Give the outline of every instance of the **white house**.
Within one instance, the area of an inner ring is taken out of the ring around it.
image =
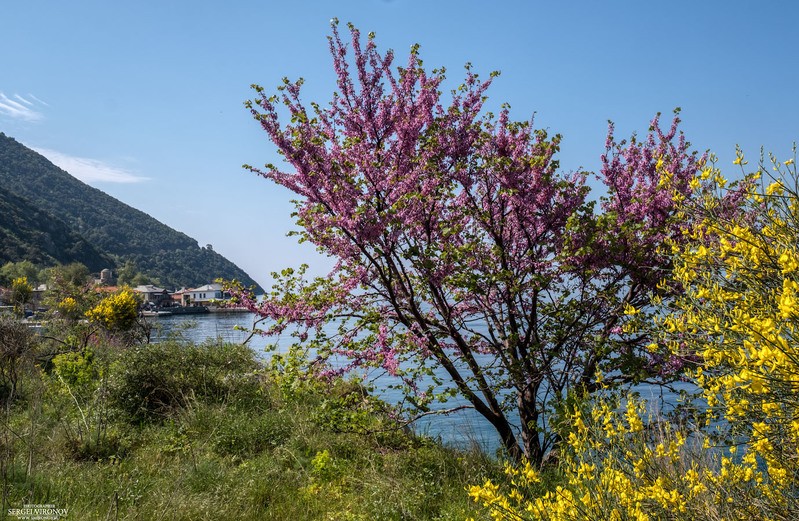
[[[188,297],[190,303],[196,305],[205,305],[209,303],[213,300],[225,300],[230,298],[230,294],[223,291],[223,285],[216,283],[212,283],[196,288],[187,290],[184,295]]]

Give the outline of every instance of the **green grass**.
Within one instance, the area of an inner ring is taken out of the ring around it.
[[[353,383],[337,382],[331,386],[304,380],[285,381],[285,377],[265,373],[243,347],[226,345],[165,343],[122,352],[94,353],[97,377],[89,384],[59,380],[57,371],[32,371],[22,379],[20,398],[5,411],[0,450],[4,504],[0,520],[10,508],[43,503],[69,509],[68,519],[83,520],[284,520],[341,519],[388,520],[485,518],[485,513],[469,499],[464,487],[487,479],[502,479],[498,463],[481,454],[458,452],[401,430],[381,410],[381,404]]]

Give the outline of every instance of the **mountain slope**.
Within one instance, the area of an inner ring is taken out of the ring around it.
[[[127,260],[133,260],[139,270],[158,279],[159,284],[166,287],[197,286],[207,283],[218,277],[241,280],[245,285],[259,285],[237,266],[212,250],[199,247],[196,240],[163,224],[146,214],[125,204],[97,189],[89,186],[57,167],[43,156],[0,132],[0,184],[3,192],[25,200],[34,207],[46,213],[57,216],[77,235],[83,237],[94,247],[109,254],[120,264]]]
[[[113,264],[112,260],[89,243],[82,237],[72,231],[68,225],[53,215],[34,206],[27,201],[5,190],[0,190],[0,264],[25,259],[39,265],[68,264],[74,262],[79,262],[87,266],[92,272],[97,272]]]

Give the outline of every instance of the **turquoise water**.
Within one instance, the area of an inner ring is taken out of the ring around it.
[[[154,325],[153,341],[158,341],[170,335],[176,335],[193,342],[219,338],[227,342],[240,343],[250,335],[236,327],[251,328],[255,315],[248,313],[210,313],[201,315],[179,315],[147,319]],[[436,438],[447,444],[462,448],[471,448],[475,446],[488,453],[494,453],[500,446],[499,440],[492,426],[475,411],[467,409],[447,415],[428,415],[414,422],[414,428],[417,432]],[[635,389],[650,402],[652,409],[662,411],[667,410],[675,404],[679,395],[674,392],[651,386],[641,386]],[[390,403],[400,403],[403,397],[395,390],[379,390],[382,384],[388,383],[390,377],[380,370],[372,370],[371,372],[359,375],[367,381],[374,382],[380,397]],[[265,349],[268,344],[275,343],[275,339],[255,336],[248,343],[257,354],[265,354]],[[450,408],[465,404],[463,400],[453,398],[446,404],[442,404],[441,408]],[[284,339],[277,338],[278,349],[289,346],[293,339],[287,335]],[[676,390],[682,389],[691,390],[690,384],[678,384]]]

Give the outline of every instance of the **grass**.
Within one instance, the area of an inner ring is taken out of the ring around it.
[[[490,478],[502,480],[499,463],[479,453],[457,451],[399,429],[382,411],[381,404],[353,383],[339,381],[329,385],[265,373],[244,347],[229,345],[168,342],[121,351],[94,349],[86,364],[71,358],[69,367],[49,364],[50,370],[31,369],[20,380],[18,397],[4,412],[0,451],[3,503],[0,519],[25,504],[50,504],[69,509],[68,520],[192,520],[203,519],[270,520],[340,519],[387,520],[485,518],[485,512],[469,499],[464,487]]]

